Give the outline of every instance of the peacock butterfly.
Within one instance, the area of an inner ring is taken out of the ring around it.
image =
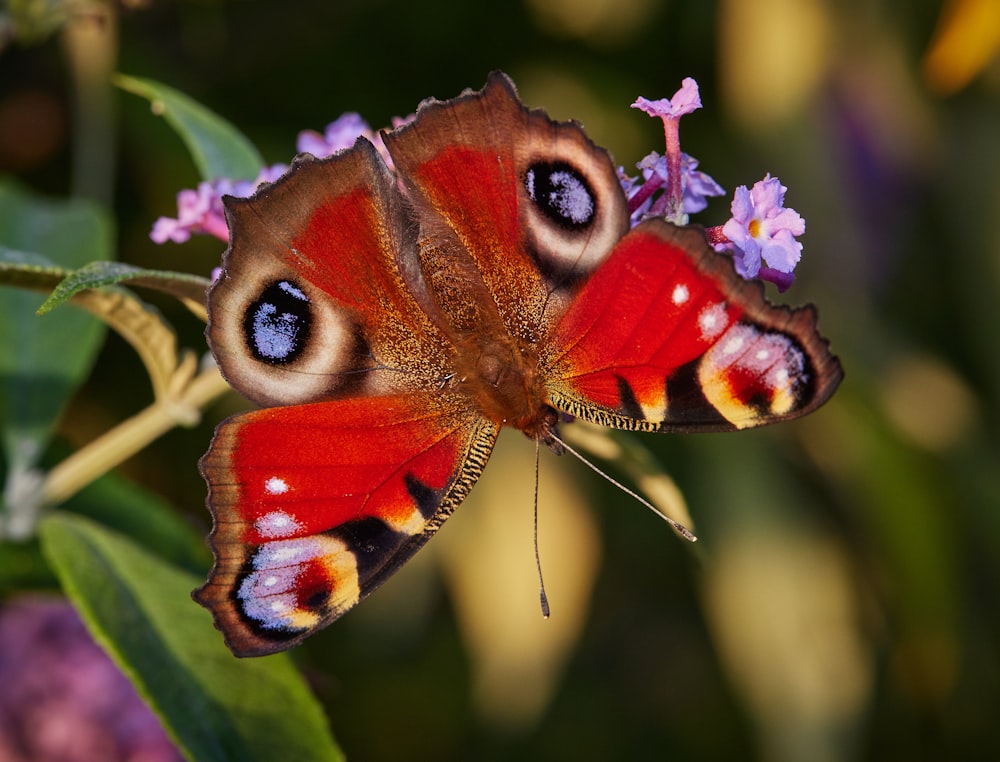
[[[209,486],[215,568],[194,598],[210,609],[231,650],[238,656],[264,655],[294,646],[368,596],[427,541],[468,494],[485,466],[501,426],[510,426],[559,452],[556,430],[562,413],[620,429],[662,432],[735,430],[786,420],[811,412],[831,396],[843,373],[816,330],[815,310],[771,306],[758,285],[738,278],[729,259],[711,251],[702,230],[651,218],[630,229],[628,205],[609,154],[591,142],[577,123],[555,123],[543,112],[524,108],[510,79],[495,72],[481,92],[421,104],[414,121],[383,135],[393,171],[366,139],[326,160],[300,154],[286,174],[248,199],[226,199],[230,239],[220,276],[208,293],[208,342],[223,374],[236,389],[264,408],[224,420],[199,466]]]

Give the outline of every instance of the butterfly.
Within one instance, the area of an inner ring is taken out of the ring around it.
[[[510,426],[559,453],[559,422],[570,416],[620,429],[656,432],[737,430],[792,419],[818,408],[836,389],[843,371],[817,331],[815,309],[771,306],[758,285],[738,278],[729,259],[712,251],[702,230],[650,219],[630,228],[628,205],[609,154],[592,143],[578,123],[552,121],[543,111],[526,109],[506,74],[493,73],[482,91],[421,103],[414,121],[383,135],[392,171],[367,139],[325,160],[300,154],[285,175],[247,199],[225,199],[230,238],[220,275],[208,294],[208,342],[223,375],[242,394],[264,407],[222,421],[199,467],[208,484],[215,567],[193,597],[208,609],[236,656],[260,656],[293,647],[368,596],[419,549],[466,497],[484,469],[500,428]]]

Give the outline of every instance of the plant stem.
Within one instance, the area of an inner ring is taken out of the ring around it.
[[[115,157],[114,94],[109,80],[116,66],[118,47],[118,22],[115,3],[94,3],[88,6],[86,13],[76,14],[65,27],[62,36],[63,47],[74,86],[74,132],[72,190],[74,196],[90,198],[110,208],[113,194]]]
[[[49,472],[41,491],[41,504],[49,506],[64,502],[88,484],[124,461],[166,432],[178,425],[188,425],[200,418],[200,410],[230,388],[214,366],[202,372],[189,383],[177,398],[159,400],[141,412],[123,422],[64,460]]]

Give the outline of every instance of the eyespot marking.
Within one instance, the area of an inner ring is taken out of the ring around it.
[[[536,162],[528,167],[524,178],[525,189],[529,197],[546,217],[560,226],[573,230],[584,228],[592,223],[596,215],[596,197],[585,176],[577,169],[565,162]]]
[[[297,359],[307,346],[312,327],[312,312],[307,295],[295,284],[287,280],[280,280],[272,283],[263,289],[259,297],[249,305],[246,311],[243,324],[245,340],[252,356],[259,361],[271,365],[287,364]]]

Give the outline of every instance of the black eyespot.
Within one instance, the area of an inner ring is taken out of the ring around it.
[[[251,354],[260,361],[272,365],[278,365],[290,363],[299,357],[307,345],[312,325],[312,313],[307,295],[297,286],[286,279],[272,283],[263,290],[258,299],[249,306],[244,317],[244,336]]]
[[[583,175],[577,169],[565,162],[538,162],[529,166],[525,174],[525,188],[529,197],[546,216],[558,225],[574,230],[587,226],[594,220],[596,213],[596,205],[594,192]]]

